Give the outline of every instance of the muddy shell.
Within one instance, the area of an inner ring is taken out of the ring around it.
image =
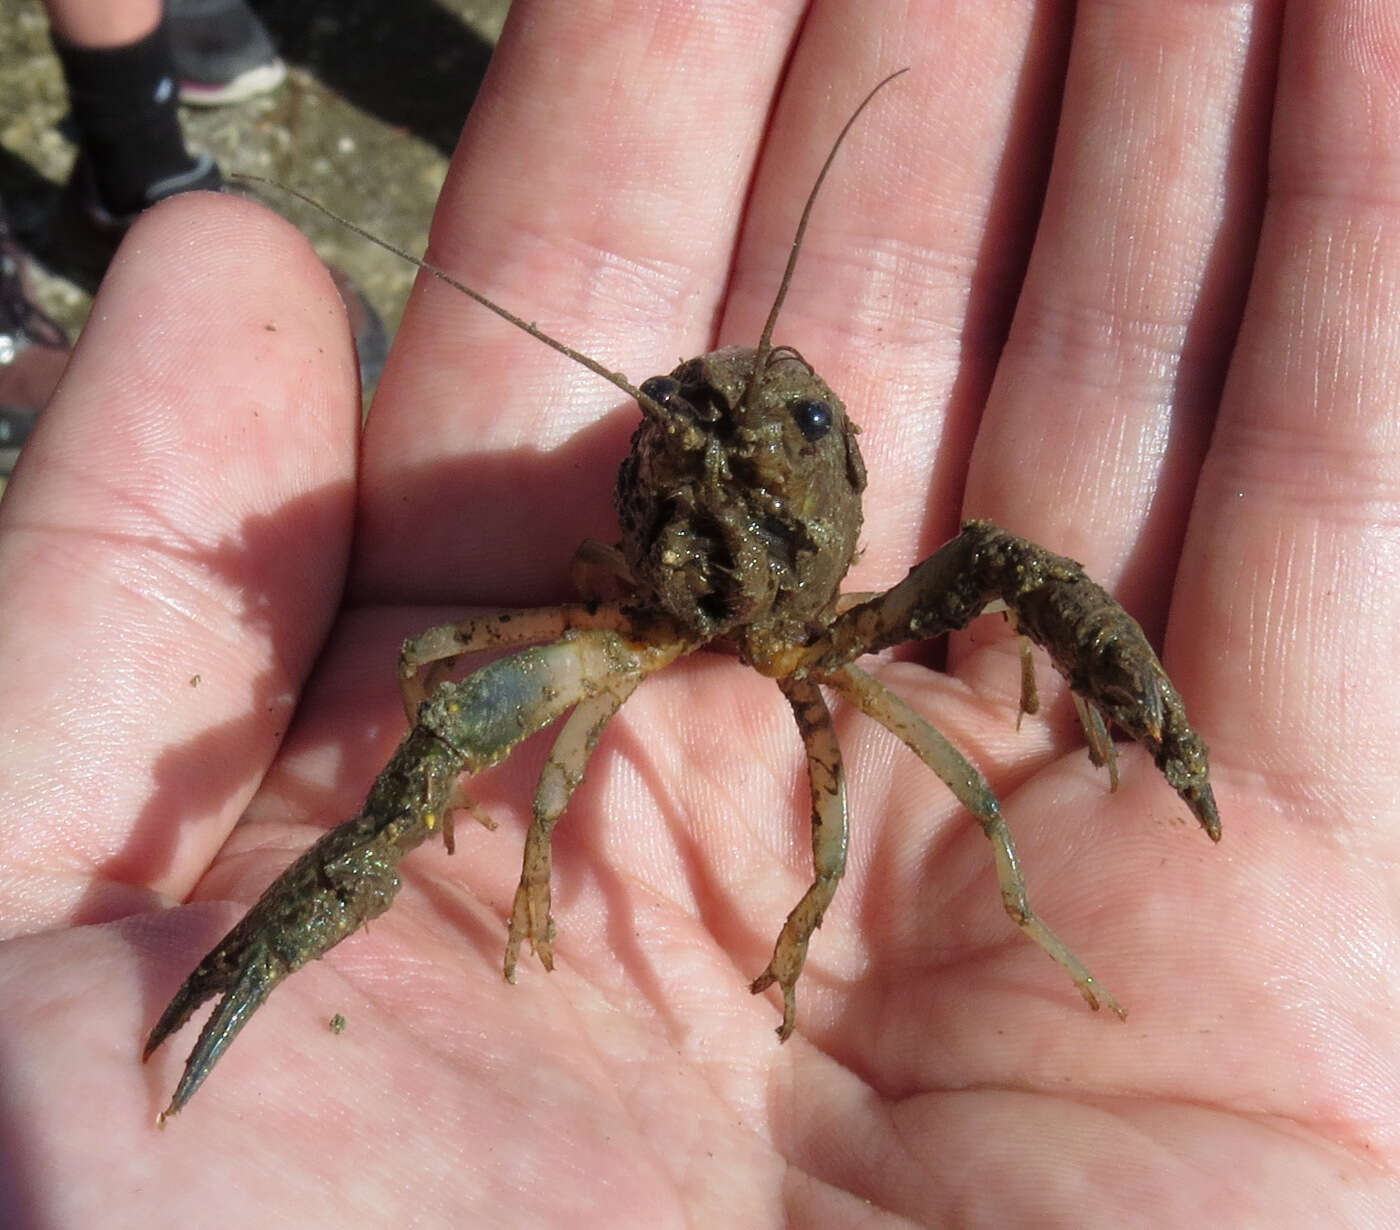
[[[622,533],[622,550],[642,604],[659,607],[684,630],[702,640],[736,634],[749,658],[764,658],[766,644],[798,642],[827,623],[842,580],[854,556],[862,522],[861,499],[867,475],[844,404],[797,352],[787,348],[772,349],[760,379],[746,396],[754,371],[755,349],[733,345],[682,363],[667,376],[646,381],[642,389],[667,411],[667,419],[645,418],[633,436],[631,452],[620,468],[616,498]]]

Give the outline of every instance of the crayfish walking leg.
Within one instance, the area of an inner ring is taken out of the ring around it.
[[[783,994],[784,1016],[776,1034],[785,1041],[794,1029],[796,1014],[795,988],[804,966],[811,935],[820,925],[846,867],[848,843],[848,821],[844,769],[841,754],[827,706],[817,686],[806,680],[786,679],[779,682],[790,703],[806,749],[812,810],[813,882],[784,923],[767,969],[751,983],[750,991],[757,994],[776,982]]]

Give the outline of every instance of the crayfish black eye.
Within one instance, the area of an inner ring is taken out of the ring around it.
[[[833,427],[834,419],[831,407],[824,401],[812,399],[805,399],[792,406],[792,412],[796,425],[805,439],[810,442],[815,442],[825,437]]]
[[[657,376],[648,379],[640,386],[640,390],[644,395],[662,406],[666,406],[674,399],[681,389],[680,382],[669,376]]]

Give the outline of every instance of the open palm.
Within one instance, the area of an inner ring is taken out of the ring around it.
[[[0,783],[0,1051],[7,1225],[204,1224],[255,1206],[269,1225],[531,1225],[1170,1224],[1379,1224],[1397,1216],[1396,706],[1400,346],[1400,98],[1389,87],[1400,38],[1366,3],[908,6],[839,3],[558,5],[519,0],[444,190],[430,255],[456,275],[638,381],[717,344],[755,340],[824,146],[865,91],[892,68],[912,67],[864,117],[826,186],[779,330],[847,399],[870,470],[864,550],[849,586],[882,589],[975,514],[1082,560],[1147,626],[1209,743],[1226,838],[1214,849],[1136,748],[1110,796],[1047,669],[1047,710],[1015,728],[1015,649],[992,619],[951,645],[947,676],[909,659],[873,668],[982,766],[1004,801],[1037,907],[1131,1012],[1126,1024],[1095,1014],[1001,912],[986,839],[934,778],[878,727],[840,711],[854,816],[850,872],[811,950],[794,1038],[778,1046],[776,997],[746,992],[809,875],[801,746],[777,688],[722,655],[700,655],[647,682],[611,726],[555,839],[556,972],[526,962],[513,989],[498,971],[539,741],[475,784],[474,797],[502,826],[411,855],[394,910],[275,992],[180,1117],[155,1130],[193,1029],[140,1066],[143,1035],[194,962],[315,833],[351,814],[403,732],[391,665],[402,637],[469,608],[561,601],[575,543],[615,537],[609,489],[637,413],[606,386],[431,280],[417,288],[361,445],[353,366],[334,289],[297,235],[253,204],[224,198],[178,198],[140,222],[115,263],[68,374],[0,511],[0,626],[6,771]]]

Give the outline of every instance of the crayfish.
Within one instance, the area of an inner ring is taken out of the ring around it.
[[[585,600],[556,608],[496,613],[430,629],[404,645],[398,670],[411,728],[356,815],[321,838],[284,872],[187,979],[148,1036],[146,1057],[215,994],[222,999],[199,1036],[163,1120],[186,1104],[238,1031],[281,980],[387,910],[399,888],[399,859],[439,831],[452,852],[454,812],[470,805],[463,780],[507,758],[522,740],[563,718],[540,777],[508,927],[504,972],[513,981],[522,942],[552,969],[551,836],[608,721],[649,674],[709,646],[730,647],[742,663],[773,679],[790,704],[806,753],[811,796],[814,878],[781,927],[769,965],[750,985],[756,993],[776,983],[782,994],[781,1040],[796,1026],[796,991],[808,949],[845,871],[848,825],[842,757],[823,690],[824,686],[894,733],[946,783],[991,839],[1002,902],[1014,923],[1066,970],[1090,1006],[1124,1011],[1030,907],[1010,833],[987,781],[942,734],[854,662],[866,653],[959,630],[987,609],[1002,610],[1023,639],[1044,649],[1071,687],[1093,759],[1116,777],[1110,721],[1142,745],[1212,839],[1221,835],[1203,742],[1187,721],[1183,703],[1138,624],[1075,563],[984,521],[972,521],[885,594],[843,596],[839,588],[857,550],[866,474],[847,409],[798,351],[771,340],[816,195],[844,137],[879,87],[856,110],[835,142],[807,201],[780,288],[756,347],[727,347],[688,361],[637,386],[427,265],[483,305],[606,378],[634,398],[643,414],[616,482],[620,544],[584,543],[575,570]],[[514,650],[457,682],[448,673],[462,656],[504,648]],[[1022,710],[1035,708],[1030,671],[1023,671]]]

